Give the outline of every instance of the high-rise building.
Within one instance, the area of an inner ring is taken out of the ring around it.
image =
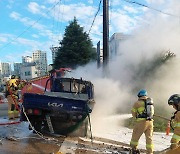
[[[42,76],[47,74],[47,61],[46,52],[45,52],[38,50],[36,51],[34,51],[32,57],[33,63],[34,61],[36,65],[36,69],[38,70],[37,74],[38,76]]]
[[[53,64],[54,64],[56,56],[57,56],[57,54],[59,47],[51,47],[50,49],[52,52],[52,60]]]
[[[22,63],[20,63],[16,62],[15,64],[14,62],[14,70],[13,74],[19,76],[20,76],[21,72]]]
[[[32,61],[32,57],[30,56],[22,56],[22,64],[29,63],[33,62]]]
[[[11,75],[11,64],[6,62],[0,62],[0,76],[3,77],[9,77],[7,76]]]

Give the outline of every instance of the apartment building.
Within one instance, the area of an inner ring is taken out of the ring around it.
[[[6,62],[0,62],[0,76],[3,77],[7,77],[11,75],[11,64]]]
[[[14,70],[13,74],[19,76],[20,76],[21,72],[22,63],[19,63],[17,62],[13,64],[14,66]]]
[[[110,59],[111,59],[116,56],[118,52],[121,53],[120,48],[122,42],[130,38],[131,37],[133,36],[131,36],[126,34],[120,33],[115,33],[111,36],[109,44],[109,55]]]
[[[28,80],[33,78],[38,77],[38,71],[36,67],[36,64],[34,63],[28,63],[23,65],[22,64],[20,76],[22,80]]]
[[[57,56],[57,54],[59,47],[51,47],[50,49],[52,53],[52,60],[53,64],[54,64],[56,56]]]
[[[31,56],[22,56],[22,64],[28,63],[32,63],[33,61]]]
[[[42,76],[47,74],[47,59],[46,52],[40,51],[42,50],[36,50],[38,51],[34,51],[32,55],[32,59],[35,64],[36,64],[37,74],[38,76]]]

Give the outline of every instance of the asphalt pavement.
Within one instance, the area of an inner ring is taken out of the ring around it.
[[[5,103],[0,104],[0,117],[7,117],[8,113],[8,106],[7,102]]]

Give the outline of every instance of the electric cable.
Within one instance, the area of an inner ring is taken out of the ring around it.
[[[35,133],[41,138],[47,141],[53,141],[58,142],[58,140],[54,138],[48,138],[44,137],[44,135],[40,132],[35,129],[32,125],[26,113],[23,105],[22,106],[22,110],[30,126]]]
[[[40,21],[43,17],[44,16],[40,16],[35,22],[28,27],[21,33],[13,39],[6,44],[2,47],[1,46],[0,51],[9,45],[14,41],[16,40],[21,36],[28,31],[30,30],[28,29],[30,29]],[[55,8],[55,6],[59,4],[61,0],[60,0],[48,10],[44,13],[46,14],[49,13],[51,10]]]
[[[145,7],[152,10],[156,11],[163,14],[177,18],[180,18],[180,16],[179,16],[165,12],[162,11],[157,9],[144,4],[134,1],[126,0],[122,0],[131,4],[135,4],[140,6]]]
[[[89,35],[94,24],[96,18],[100,10],[102,0],[100,0],[99,4],[98,9],[94,17],[90,28],[88,34]]]

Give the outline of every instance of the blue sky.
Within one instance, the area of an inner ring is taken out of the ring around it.
[[[51,54],[50,47],[58,45],[59,40],[63,38],[65,28],[75,15],[80,25],[84,27],[84,30],[88,32],[94,17],[98,9],[99,1],[101,0],[33,0],[35,1],[27,0],[0,0],[0,54],[1,52],[0,61],[3,62],[21,62],[21,56],[31,55],[33,51],[38,50],[46,51],[48,56],[48,63],[51,64]],[[143,15],[148,12],[147,8],[136,5],[130,4],[122,0],[109,0],[110,4],[110,36],[116,32],[131,33],[139,24],[143,20]],[[98,41],[102,39],[102,2],[100,11],[97,16],[94,24],[91,31],[90,36],[95,47]],[[166,0],[134,0],[137,2],[151,6],[160,9],[164,5]]]

